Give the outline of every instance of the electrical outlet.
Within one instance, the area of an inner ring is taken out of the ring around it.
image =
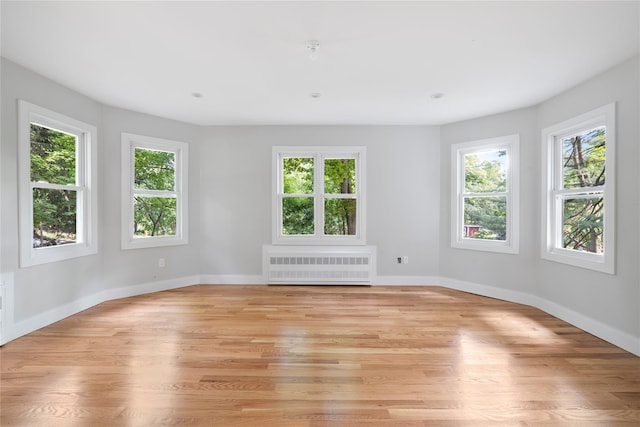
[[[165,258],[159,258],[158,263],[159,268],[164,268],[165,266]]]
[[[403,262],[404,264],[408,264],[409,263],[409,259],[408,255],[405,255],[403,258]]]
[[[397,257],[397,263],[400,264],[402,263],[402,257]]]

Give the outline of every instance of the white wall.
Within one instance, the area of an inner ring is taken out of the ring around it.
[[[443,230],[449,230],[451,214],[450,209],[450,146],[455,143],[515,133],[520,134],[521,144],[521,225],[520,254],[512,255],[485,253],[451,248],[448,235],[444,232],[440,247],[441,256],[440,276],[466,282],[462,287],[483,289],[489,293],[532,304],[635,352],[640,353],[640,306],[639,243],[640,239],[638,197],[640,186],[638,138],[639,96],[638,82],[639,72],[638,58],[634,58],[535,107],[443,126],[441,132],[442,155],[441,212]],[[541,132],[543,128],[609,103],[617,102],[617,144],[616,275],[611,275],[574,267],[541,259]]]
[[[261,275],[261,245],[271,243],[271,184],[271,147],[275,145],[346,145],[365,146],[367,150],[367,244],[378,246],[378,276],[436,276],[438,269],[439,216],[439,131],[437,127],[411,126],[251,126],[246,127],[208,127],[203,130],[201,177],[201,259],[202,273],[206,275]],[[395,257],[409,255],[409,264],[396,264]]]
[[[2,59],[1,65],[2,79],[1,83],[2,107],[1,145],[2,177],[2,214],[1,271],[6,277],[7,273],[13,273],[15,323],[39,314],[55,307],[60,306],[93,294],[101,290],[102,258],[100,254],[21,269],[18,263],[18,204],[17,179],[17,99],[22,99],[101,128],[101,105],[90,99],[54,83],[11,62]],[[104,237],[103,228],[99,227],[99,245]],[[100,225],[104,219],[103,215],[99,215]]]
[[[640,94],[639,87],[640,65],[637,57],[540,105],[538,109],[538,131],[550,125],[611,102],[616,102],[617,139],[616,224],[616,275],[593,272],[548,261],[541,261],[539,272],[539,295],[543,298],[557,303],[621,331],[640,337],[640,257],[639,244],[640,240],[638,196],[640,191],[639,154],[640,131],[639,126],[640,111],[639,106]]]
[[[104,262],[103,286],[105,290],[161,281],[180,279],[199,275],[198,253],[200,234],[198,230],[199,214],[199,185],[200,158],[199,145],[200,127],[130,111],[104,106],[103,113],[100,156],[102,169],[101,194],[104,233],[102,251]],[[121,250],[121,132],[123,132],[185,142],[189,145],[189,194],[194,197],[189,197],[189,245],[153,248]],[[159,258],[165,258],[165,268],[159,268]]]
[[[64,317],[108,299],[190,284],[199,283],[199,234],[197,230],[199,219],[199,127],[151,116],[104,106],[3,58],[1,63],[2,87],[2,137],[0,150],[2,166],[2,225],[0,255],[2,279],[10,288],[11,318],[5,320],[9,329],[5,338],[11,339]],[[98,128],[98,254],[25,268],[19,268],[18,258],[17,129],[17,99],[23,99],[54,111],[94,125]],[[190,245],[121,251],[120,235],[121,131],[189,142],[190,156],[189,175],[190,191],[197,196],[190,199]],[[160,256],[166,259],[166,268],[157,267]]]
[[[539,169],[536,130],[535,108],[528,108],[507,113],[443,126],[441,132],[441,205],[440,203],[442,238],[440,244],[440,275],[446,277],[492,286],[517,292],[536,293],[536,280],[533,273],[536,269],[539,252],[533,243],[539,234],[538,221],[538,186],[536,177]],[[502,136],[518,134],[520,139],[520,157],[521,161],[520,176],[521,195],[520,200],[520,245],[519,254],[504,254],[451,248],[451,144]]]

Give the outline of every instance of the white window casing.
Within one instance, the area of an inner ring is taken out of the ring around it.
[[[272,151],[272,241],[274,245],[282,244],[287,245],[366,245],[366,148],[359,146],[273,146]],[[283,225],[282,199],[287,197],[304,197],[313,198],[314,226],[314,234],[286,235],[282,233]],[[356,208],[356,231],[354,235],[324,235],[324,200],[346,198],[355,200]],[[283,173],[283,162],[284,158],[314,158],[314,188],[312,193],[298,195],[284,194]],[[324,192],[324,163],[325,159],[355,159],[355,170],[356,192],[352,194],[329,194]]]
[[[25,267],[64,260],[98,253],[97,228],[98,204],[97,183],[97,127],[30,103],[23,100],[18,100],[18,181],[20,266]],[[75,192],[76,199],[76,242],[44,247],[34,248],[33,231],[34,215],[33,192],[34,188]],[[74,136],[76,140],[75,163],[75,184],[65,184],[31,181],[31,124]]]
[[[615,102],[546,128],[542,130],[542,212],[542,243],[541,258],[548,260],[611,274],[615,274],[615,180],[616,176],[615,163],[615,143],[616,139],[615,118]],[[599,128],[605,127],[605,156],[604,169],[606,177],[603,185],[569,188],[564,188],[564,176],[562,142],[568,139]],[[563,211],[564,201],[580,199],[602,199],[603,206],[602,233],[602,252],[597,252],[564,248]]]
[[[123,250],[130,249],[182,245],[188,244],[188,143],[129,133],[122,133],[121,140],[121,158],[122,170],[121,193],[122,200],[121,223],[121,245]],[[136,196],[147,197],[176,198],[176,230],[174,235],[142,236],[136,236],[134,232],[134,204]],[[136,189],[134,184],[135,170],[135,149],[173,153],[175,157],[175,188],[171,190],[158,190]]]
[[[451,248],[476,250],[512,254],[517,254],[519,250],[519,148],[519,135],[508,135],[499,137],[454,144],[451,149],[451,213]],[[506,235],[504,240],[493,239],[471,238],[465,235],[464,230],[471,225],[465,224],[464,205],[465,198],[490,198],[492,197],[504,197],[506,201]],[[506,182],[506,188],[502,191],[480,192],[466,192],[465,187],[465,155],[479,154],[504,151],[506,155],[506,170],[505,174]]]

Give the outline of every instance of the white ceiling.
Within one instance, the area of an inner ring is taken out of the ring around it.
[[[107,105],[129,109],[200,125],[278,124],[441,124],[533,105],[575,85],[639,53],[639,5],[638,1],[542,2],[364,2],[241,2],[1,2],[1,55]],[[321,42],[316,61],[309,59],[306,44],[311,38]],[[445,95],[438,100],[431,97],[437,92]],[[321,93],[316,100],[309,94]]]

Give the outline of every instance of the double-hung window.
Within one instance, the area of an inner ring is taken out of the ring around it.
[[[365,244],[365,182],[364,177],[365,147],[273,147],[274,192],[273,205],[274,226],[273,231],[273,242],[284,244],[339,244],[350,245]]]
[[[518,253],[519,183],[518,163],[519,159],[519,135],[507,136],[452,145],[452,231],[451,247],[507,253]]]
[[[96,127],[21,100],[19,104],[19,160],[20,264],[24,267],[97,253],[97,180],[96,153],[97,131]]]
[[[122,133],[122,167],[123,171],[122,186],[122,249],[188,244],[187,218],[187,181],[188,145],[185,143],[146,136]]]
[[[543,227],[545,231],[542,258],[614,274],[614,206],[615,172],[614,168],[615,128],[615,104],[610,104],[543,130],[543,152],[545,156],[543,175],[545,179],[543,186]]]

